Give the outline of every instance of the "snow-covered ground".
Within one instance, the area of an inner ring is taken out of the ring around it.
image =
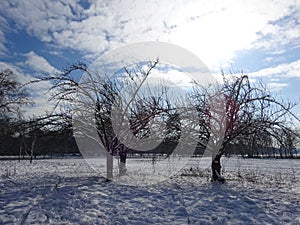
[[[209,169],[204,170],[196,167],[199,159],[193,158],[190,164],[170,178],[158,183],[140,186],[136,185],[123,185],[118,182],[108,182],[102,178],[82,159],[35,160],[32,165],[27,161],[0,161],[0,224],[131,224],[139,225],[144,224],[300,224],[300,160],[252,159],[230,158],[223,158],[223,172],[228,181],[224,184],[213,183],[209,182]],[[141,160],[130,159],[128,171],[144,161]]]

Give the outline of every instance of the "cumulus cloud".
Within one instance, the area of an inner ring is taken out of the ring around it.
[[[270,82],[272,83],[267,83],[267,86],[270,91],[276,92],[280,92],[283,88],[288,86],[288,84],[286,83],[280,83]]]
[[[175,69],[168,69],[167,71],[163,70],[156,69],[154,68],[149,76],[146,81],[147,85],[152,86],[156,86],[158,87],[162,85],[169,88],[171,87],[180,89],[181,88],[189,88],[193,86],[193,80],[188,74]]]
[[[281,64],[277,66],[260,70],[249,74],[249,76],[258,77],[266,77],[274,79],[274,78],[278,79],[287,78],[300,78],[300,59],[290,63]]]
[[[34,105],[29,107],[24,108],[24,116],[27,117],[36,117],[47,114],[45,113],[47,112],[52,112],[54,109],[54,105],[53,103],[48,101],[48,100],[50,97],[49,95],[48,97],[46,90],[43,91],[45,92],[35,92],[36,94],[34,97]]]
[[[0,1],[0,55],[5,54],[6,46],[5,32],[9,30],[7,21],[11,20],[18,30],[25,30],[29,35],[34,36],[41,41],[57,47],[55,50],[73,49],[81,51],[87,58],[92,59],[104,52],[128,43],[151,40],[166,41],[183,47],[198,55],[213,71],[230,64],[236,55],[238,51],[256,48],[260,48],[267,51],[271,51],[274,55],[283,53],[281,46],[300,46],[300,32],[299,28],[300,8],[300,2],[292,0],[280,1],[265,0],[241,1],[232,0],[224,1],[191,0],[187,1],[177,0],[158,1],[154,0],[145,1],[135,0],[109,1],[87,1],[84,6],[81,1],[65,0],[52,1],[42,0],[38,1],[32,0],[21,1],[13,0],[6,1]],[[293,62],[265,69],[249,74],[253,80],[258,76],[263,76],[279,80],[270,82],[269,86],[274,89],[284,88],[288,84],[279,82],[281,78],[300,77],[300,59]],[[24,55],[26,59],[23,64],[38,72],[52,73],[57,71],[46,59],[32,51]],[[39,107],[33,108],[31,113],[41,110],[49,104],[44,95],[50,83],[39,83],[32,87],[32,93],[36,95]],[[4,64],[0,62],[0,67],[7,66],[13,69],[24,80],[31,78],[19,68],[10,64]],[[181,82],[182,77],[178,77],[177,83]],[[273,60],[270,56],[269,60]]]
[[[9,18],[15,21],[18,28],[26,30],[28,34],[33,35],[39,38],[43,41],[51,41],[51,32],[54,30],[61,30],[68,26],[68,20],[73,18],[72,15],[71,8],[73,4],[70,2],[65,4],[59,1],[35,1],[31,0],[25,1],[15,1],[0,1],[0,13],[4,14]]]
[[[47,1],[0,1],[0,11],[4,12],[17,23],[20,28],[25,28],[29,34],[33,35],[44,41],[48,41],[58,45],[62,48],[72,48],[87,54],[93,54],[100,53],[127,43],[149,40],[169,41],[191,50],[210,66],[222,66],[230,61],[235,57],[236,51],[256,47],[273,48],[272,41],[289,39],[291,41],[299,40],[299,30],[296,22],[289,22],[288,27],[283,19],[292,12],[296,19],[296,13],[299,8],[299,3],[293,0],[281,1],[231,1],[184,1],[177,0],[173,1],[141,1],[135,0],[113,1],[91,1],[87,9],[71,0],[51,2]],[[282,22],[274,25],[274,21]]]
[[[271,51],[272,54],[276,55],[279,53],[283,53],[280,47],[288,45],[292,47],[300,47],[300,38],[299,40],[300,34],[299,26],[300,20],[300,11],[299,6],[291,8],[291,12],[285,16],[275,21],[272,21],[265,26],[260,32],[258,40],[255,44],[256,47]]]
[[[7,23],[6,19],[0,16],[0,56],[5,56],[6,52],[7,52],[7,48],[5,46],[6,39],[5,38],[4,30],[8,30]]]
[[[24,64],[28,66],[35,71],[39,72],[50,73],[48,74],[54,73],[58,73],[59,71],[55,68],[49,64],[49,63],[46,59],[41,56],[37,55],[35,52],[32,51],[25,54],[24,55],[26,58],[26,60]]]
[[[10,63],[2,62],[0,60],[0,71],[2,71],[7,70],[7,69],[12,71],[17,77],[18,81],[23,84],[30,82],[30,81],[32,78],[31,76],[24,74],[20,68]]]
[[[34,79],[29,75],[25,73],[18,67],[14,65],[8,63],[2,62],[0,62],[0,70],[4,70],[8,69],[12,71],[17,77],[17,80],[23,84],[28,84],[25,86],[28,91],[30,95],[34,100],[34,106],[30,106],[26,107],[23,108],[24,114],[26,117],[30,117],[34,115],[37,116],[44,114],[46,111],[50,111],[54,109],[54,104],[53,104],[47,100],[51,97],[50,96],[49,90],[52,84],[48,81],[36,83],[30,83],[32,84],[28,83]]]

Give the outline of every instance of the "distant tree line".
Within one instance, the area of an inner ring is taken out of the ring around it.
[[[48,129],[43,126],[37,127],[32,126],[31,121],[19,121],[5,120],[1,119],[0,142],[0,156],[15,156],[20,159],[24,159],[40,157],[55,157],[68,155],[73,154],[80,154],[74,137],[72,131],[69,126],[64,126],[57,130],[52,128]],[[31,126],[24,131],[24,125],[29,125]]]
[[[15,74],[10,70],[0,71],[0,151],[0,156],[16,156],[20,159],[25,158],[30,158],[31,162],[36,156],[47,156],[68,154],[75,153],[79,153],[75,140],[73,136],[69,118],[62,114],[46,114],[42,116],[30,118],[24,118],[22,111],[22,106],[34,104],[25,86],[19,82]]]

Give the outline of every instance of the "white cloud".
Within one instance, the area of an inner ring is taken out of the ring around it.
[[[43,0],[38,1],[34,0],[19,1],[15,0],[8,0],[0,2],[0,18],[0,57],[6,50],[6,45],[5,33],[8,29],[6,20],[12,20],[18,29],[23,30],[42,41],[50,43],[58,51],[68,48],[78,50],[86,54],[86,58],[93,59],[102,52],[133,42],[150,40],[167,41],[186,48],[197,55],[214,71],[219,71],[220,67],[225,67],[232,62],[238,51],[256,48],[261,48],[275,55],[284,53],[284,45],[300,46],[300,31],[299,27],[300,19],[300,1],[290,0],[281,1],[263,0],[243,1],[229,0],[225,1],[221,0],[210,1],[204,0],[169,0],[159,1],[155,0],[143,1],[137,0],[101,1],[90,1],[90,7],[85,11],[78,1],[68,0],[51,1]],[[300,77],[300,59],[291,63],[278,65],[271,68],[267,68],[250,74],[252,80],[261,75],[274,80],[268,86],[280,90],[288,85],[279,81],[283,78]],[[24,64],[39,72],[53,73],[58,71],[49,64],[46,59],[32,51],[25,54],[26,60]],[[39,83],[32,87],[32,93],[36,95],[37,107],[31,109],[31,113],[41,111],[49,106],[45,92],[51,83]],[[19,74],[20,79],[29,80],[29,76],[22,73],[20,69],[10,64],[4,64],[15,70]],[[265,60],[273,60],[272,56]],[[4,66],[0,61],[0,68]]]
[[[6,19],[0,16],[0,56],[5,56],[5,55],[7,52],[7,48],[5,46],[6,40],[4,32],[4,30],[8,29],[7,28],[7,23]]]
[[[250,49],[256,46],[258,41],[260,42],[261,35],[259,35],[271,21],[275,21],[289,14],[290,12],[289,5],[290,5],[289,1],[280,2],[260,1],[222,1],[225,3],[218,3],[214,13],[208,13],[199,19],[191,21],[182,26],[178,26],[178,31],[174,35],[174,40],[182,43],[182,46],[185,46],[199,55],[206,62],[210,65],[217,66],[217,69],[221,65],[228,63],[235,57],[236,51]],[[275,37],[276,33],[273,34]]]
[[[32,51],[25,54],[24,55],[26,58],[26,60],[24,64],[28,66],[32,69],[38,72],[43,72],[51,74],[52,73],[58,73],[59,71],[55,68],[49,64],[47,60],[41,56],[38,55],[34,52]]]
[[[218,0],[214,1],[198,0],[183,1],[179,0],[161,1],[145,1],[135,0],[113,1],[91,1],[91,5],[87,11],[72,1],[58,1],[54,2],[26,0],[28,1],[14,1],[13,5],[6,1],[0,1],[0,12],[5,13],[18,24],[19,28],[25,28],[29,34],[33,35],[44,41],[50,41],[62,48],[69,48],[82,51],[88,55],[100,53],[127,43],[150,40],[168,41],[186,48],[197,55],[211,67],[219,68],[230,63],[238,50],[243,50],[255,47],[273,48],[275,40],[284,43],[300,40],[299,30],[295,21],[281,24],[271,24],[293,13],[294,18],[298,18],[296,13],[299,8],[299,2],[291,0],[281,1],[262,0],[248,1],[237,1],[233,0],[225,1]],[[273,38],[266,40],[265,36]]]
[[[69,19],[73,19],[71,10],[72,4],[70,3],[66,5],[58,1],[52,1],[50,4],[49,1],[36,1],[32,0],[24,1],[10,1],[0,1],[0,11],[8,17],[14,20],[16,24],[20,29],[24,29],[31,35],[37,36],[39,38],[43,41],[51,41],[51,32],[54,30],[64,29],[67,27]]]
[[[166,87],[171,87],[180,89],[181,88],[189,88],[193,86],[193,79],[186,73],[180,71],[174,68],[175,69],[168,69],[167,71],[163,71],[154,68],[151,72],[149,76],[146,81],[147,85],[152,86],[156,86],[158,87],[162,85]]]
[[[278,92],[282,91],[283,88],[288,86],[288,84],[284,83],[280,83],[270,82],[272,83],[267,83],[267,86],[269,90],[274,92]]]
[[[249,76],[257,77],[261,77],[278,78],[276,79],[285,78],[300,78],[300,59],[298,60],[297,60],[288,64],[281,64],[277,66],[269,68],[267,68],[251,73],[249,73]]]
[[[261,30],[260,38],[255,44],[256,47],[261,48],[267,50],[272,50],[272,53],[276,55],[284,52],[280,47],[288,45],[295,47],[300,46],[300,32],[299,28],[300,18],[300,13],[299,2],[297,2],[295,8],[291,8],[291,12],[277,21],[269,23]]]
[[[25,112],[24,116],[29,117],[34,115],[38,116],[43,114],[47,111],[51,111],[55,105],[47,100],[50,98],[49,88],[50,90],[51,84],[49,81],[34,83],[29,84],[29,82],[33,80],[31,76],[27,74],[23,73],[21,69],[11,64],[0,62],[0,70],[3,70],[8,69],[12,71],[16,75],[19,82],[23,84],[27,84],[27,86],[26,87],[30,95],[33,99],[35,103],[33,107],[24,107],[23,109]]]
[[[51,97],[51,91],[49,91],[52,86],[51,82],[49,81],[42,81],[44,82],[31,83],[26,86],[30,94],[34,101],[34,105],[29,107],[25,107],[25,116],[28,117],[44,115],[46,112],[50,112],[53,111],[55,103],[48,101]]]
[[[12,71],[17,77],[18,81],[22,84],[29,83],[32,78],[31,76],[27,75],[24,74],[21,69],[14,65],[9,63],[1,62],[0,60],[0,70],[2,71],[7,70],[7,69]]]

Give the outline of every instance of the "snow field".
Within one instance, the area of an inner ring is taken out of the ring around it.
[[[225,184],[211,183],[209,179],[210,171],[199,167],[197,158],[193,158],[187,167],[162,182],[142,186],[128,185],[123,185],[119,182],[108,182],[91,169],[84,159],[35,160],[31,166],[28,161],[0,161],[0,224],[134,224],[138,225],[147,224],[300,224],[300,164],[298,160],[251,159],[229,158],[223,158],[223,167],[224,175],[228,180]],[[132,174],[125,179],[135,178],[133,168],[144,161],[132,159],[129,163],[128,172]]]

